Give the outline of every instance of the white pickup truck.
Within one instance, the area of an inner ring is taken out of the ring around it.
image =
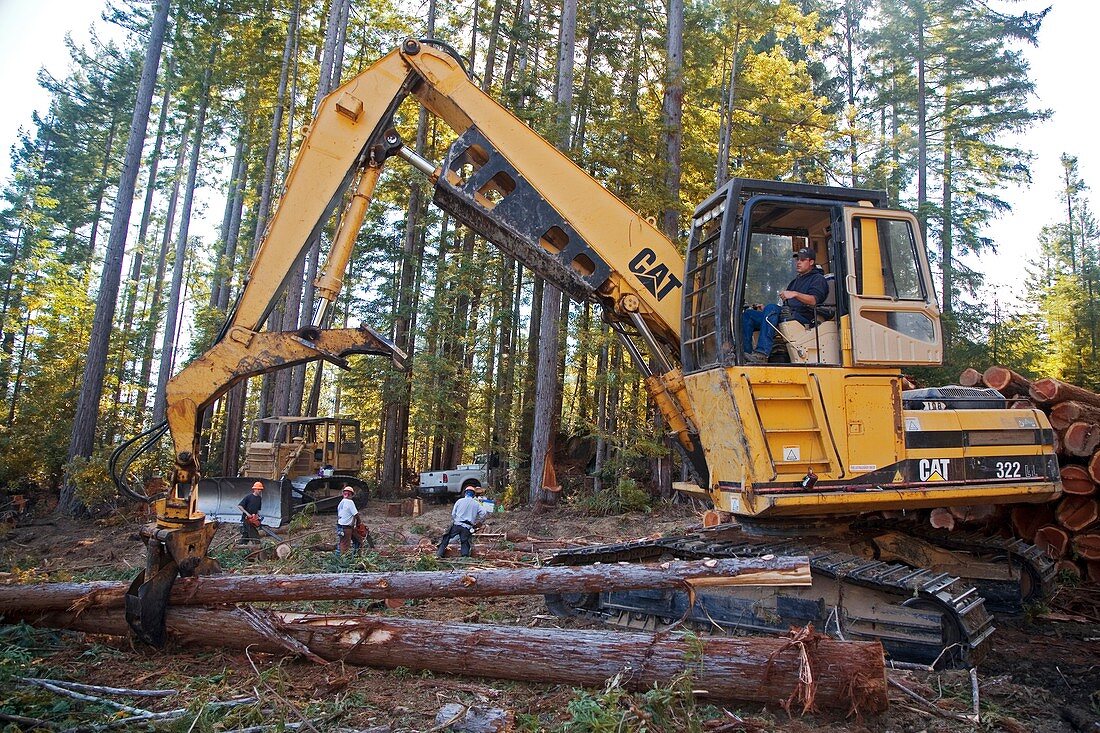
[[[471,487],[480,488],[489,486],[489,455],[479,454],[475,456],[474,463],[459,465],[453,469],[420,473],[419,484],[417,491],[418,495],[425,498],[459,497],[466,488]]]

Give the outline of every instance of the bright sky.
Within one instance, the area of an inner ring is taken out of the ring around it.
[[[1042,226],[1063,220],[1064,209],[1058,198],[1062,169],[1058,158],[1064,152],[1078,157],[1081,177],[1093,187],[1089,194],[1095,208],[1100,208],[1100,135],[1096,133],[1100,107],[1096,102],[1087,51],[1096,43],[1095,32],[1100,26],[1100,3],[1092,0],[1053,0],[1054,7],[1043,24],[1039,47],[1025,49],[1038,90],[1038,106],[1054,110],[1054,117],[1023,135],[1019,143],[1035,152],[1032,187],[1003,192],[1015,210],[989,228],[1001,253],[975,265],[987,273],[998,297],[1006,302],[1020,291],[1026,260],[1034,254],[1036,238]],[[47,109],[48,95],[36,84],[37,71],[44,67],[60,78],[68,72],[69,57],[62,41],[67,31],[79,42],[86,40],[89,26],[95,21],[107,36],[118,32],[98,19],[102,4],[97,0],[0,0],[0,78],[4,78],[5,102],[0,107],[0,186],[10,180],[10,146],[16,142],[19,126],[31,128],[31,111]],[[1041,2],[1028,2],[1032,10],[1041,6]]]

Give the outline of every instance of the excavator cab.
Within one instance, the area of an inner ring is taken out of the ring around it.
[[[776,330],[770,364],[834,366],[935,365],[942,362],[942,330],[929,266],[915,217],[910,212],[887,210],[884,192],[736,178],[696,209],[689,247],[684,301],[683,356],[686,372],[723,364],[747,364],[742,342],[741,313],[746,309],[779,302],[779,294],[795,276],[792,255],[809,248],[830,289],[827,298],[814,308],[814,324],[805,325],[788,317],[762,327]]]

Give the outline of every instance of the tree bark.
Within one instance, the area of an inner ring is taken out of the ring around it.
[[[887,709],[886,680],[882,647],[876,642],[844,642],[814,635],[802,641],[761,637],[686,637],[682,635],[512,627],[364,616],[360,617],[287,614],[255,609],[176,607],[167,612],[169,638],[180,645],[257,650],[275,654],[311,654],[322,659],[387,669],[396,668],[544,683],[603,687],[608,679],[628,670],[621,678],[625,687],[644,690],[669,682],[686,671],[692,673],[692,689],[713,700],[782,703],[797,696],[802,680],[812,675],[815,706],[874,715]],[[67,612],[27,617],[26,621],[40,627],[65,628],[101,634],[126,635],[129,631],[120,609],[89,611],[78,616]]]
[[[553,282],[544,282],[539,327],[539,339],[536,366],[536,383],[534,417],[531,441],[531,456],[529,500],[534,506],[544,497],[543,482],[546,461],[552,461],[556,404],[559,387],[557,360],[559,349],[560,316],[562,292]],[[557,111],[556,121],[558,146],[564,153],[570,150],[571,117],[573,101],[574,58],[578,0],[564,0],[561,14],[559,54],[557,62],[557,82],[555,96]]]
[[[1100,408],[1100,395],[1083,388],[1055,379],[1040,379],[1033,383],[1029,392],[1032,399],[1040,404],[1054,404],[1072,400]]]
[[[1095,406],[1087,403],[1074,401],[1067,401],[1055,404],[1050,411],[1049,418],[1053,428],[1063,430],[1069,427],[1073,422],[1082,422],[1100,425],[1100,406]]]
[[[613,591],[617,590],[727,586],[810,585],[811,579],[807,558],[781,556],[770,559],[729,559],[701,561],[677,561],[659,564],[603,564],[584,566],[550,566],[538,568],[505,568],[452,571],[271,575],[223,575],[178,579],[172,589],[169,605],[200,605],[246,602],[279,602],[307,600],[405,599],[479,597]],[[128,583],[106,581],[87,583],[57,583],[0,586],[0,612],[60,611],[71,608],[122,607]]]
[[[1032,384],[1030,380],[1009,369],[998,366],[990,366],[982,376],[985,385],[997,390],[1007,397],[1015,397],[1021,395],[1028,395]]]
[[[662,218],[662,230],[667,237],[675,243],[679,238],[679,201],[681,177],[682,128],[684,86],[683,57],[684,0],[669,0],[667,15],[666,74],[662,113],[665,150],[665,188],[666,202]]]
[[[133,112],[115,204],[82,380],[71,432],[68,459],[91,456],[104,382],[104,376],[120,281],[126,239],[152,102],[161,53],[168,23],[169,0],[160,0],[154,13]],[[81,513],[84,508],[75,491],[75,485],[67,480],[60,491],[58,510],[69,515]]]

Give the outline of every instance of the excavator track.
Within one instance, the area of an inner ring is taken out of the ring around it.
[[[1023,613],[1029,604],[1040,603],[1054,592],[1056,581],[1056,564],[1041,549],[1019,539],[985,535],[978,532],[949,531],[914,522],[904,525],[903,530],[905,534],[954,553],[962,553],[978,562],[992,563],[1003,571],[1005,577],[984,577],[979,573],[970,573],[966,562],[954,569],[961,578],[975,586],[986,602],[986,608],[993,614],[1018,615]],[[898,528],[876,520],[853,525],[853,530],[876,531],[892,531]]]
[[[746,535],[728,539],[704,530],[693,535],[569,549],[555,554],[548,562],[563,565],[652,560],[668,557],[684,559],[761,557],[767,555],[809,555],[814,585],[807,588],[707,588],[695,594],[695,602],[688,608],[688,594],[681,591],[633,591],[546,597],[549,610],[560,615],[584,614],[614,625],[655,630],[680,623],[708,633],[785,632],[791,625],[811,624],[838,638],[881,642],[891,659],[941,667],[973,666],[982,660],[995,627],[977,588],[951,575],[845,553],[826,541],[768,541]]]

